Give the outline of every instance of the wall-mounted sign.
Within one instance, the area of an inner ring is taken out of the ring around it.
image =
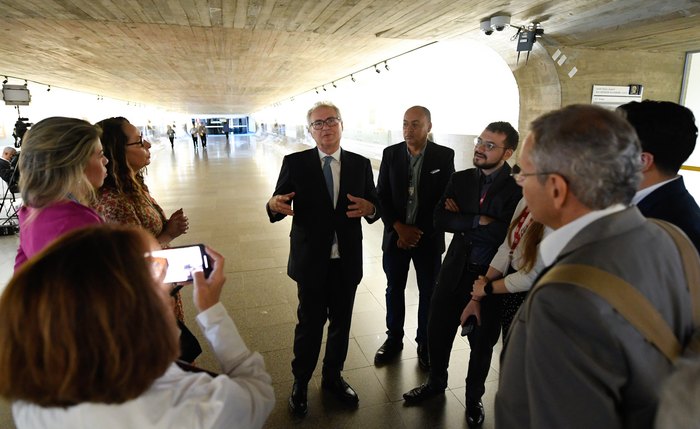
[[[639,84],[632,84],[623,86],[601,85],[593,85],[592,96],[591,103],[610,109],[614,109],[620,105],[633,101],[642,101],[643,89],[643,85]]]

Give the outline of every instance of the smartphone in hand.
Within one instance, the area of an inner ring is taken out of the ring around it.
[[[473,314],[467,318],[462,326],[461,335],[462,336],[466,336],[472,332],[476,326],[477,324],[477,320],[476,316]]]
[[[203,244],[192,245],[169,248],[150,252],[152,256],[157,257],[166,258],[168,265],[165,277],[163,283],[183,283],[192,281],[192,273],[196,271],[203,271],[206,278],[212,270]]]

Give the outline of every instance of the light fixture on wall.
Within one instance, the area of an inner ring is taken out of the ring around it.
[[[322,85],[322,89],[324,92],[328,90],[327,89],[326,90],[325,85]]]
[[[315,88],[316,95],[317,94],[319,94],[318,88]]]
[[[375,73],[376,72],[378,74],[382,73],[381,72],[377,67],[376,63],[374,66]]]
[[[48,85],[47,90],[47,92],[50,92],[51,91],[51,87],[52,86]]]
[[[337,87],[334,81],[332,83],[333,88],[337,88]]]
[[[386,61],[384,61],[384,66],[387,71],[389,71],[389,69],[388,65]]]
[[[356,82],[356,80],[353,75],[352,73],[351,76],[350,74],[351,80],[352,82]]]

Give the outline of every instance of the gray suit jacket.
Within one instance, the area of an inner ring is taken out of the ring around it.
[[[660,384],[672,369],[668,361],[605,301],[587,290],[568,284],[555,284],[542,290],[526,301],[517,315],[502,355],[499,389],[496,398],[496,426],[502,428],[652,428]],[[683,344],[689,339],[692,328],[691,306],[680,257],[674,242],[665,232],[645,219],[635,206],[594,221],[577,234],[567,245],[555,263],[589,264],[621,277],[635,287],[655,306]]]

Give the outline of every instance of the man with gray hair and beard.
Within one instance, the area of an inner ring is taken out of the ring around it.
[[[629,205],[641,180],[640,145],[634,130],[624,119],[612,112],[592,105],[573,105],[541,116],[533,122],[520,157],[521,172],[514,175],[524,194],[534,219],[556,230],[541,242],[540,249],[545,265],[574,264],[589,265],[625,280],[654,306],[682,344],[686,344],[692,330],[692,318],[689,292],[677,246],[666,232],[643,216],[636,207]],[[671,363],[605,300],[586,289],[567,283],[554,283],[533,292],[517,314],[503,352],[496,404],[496,428],[652,428],[660,385],[673,368]]]

